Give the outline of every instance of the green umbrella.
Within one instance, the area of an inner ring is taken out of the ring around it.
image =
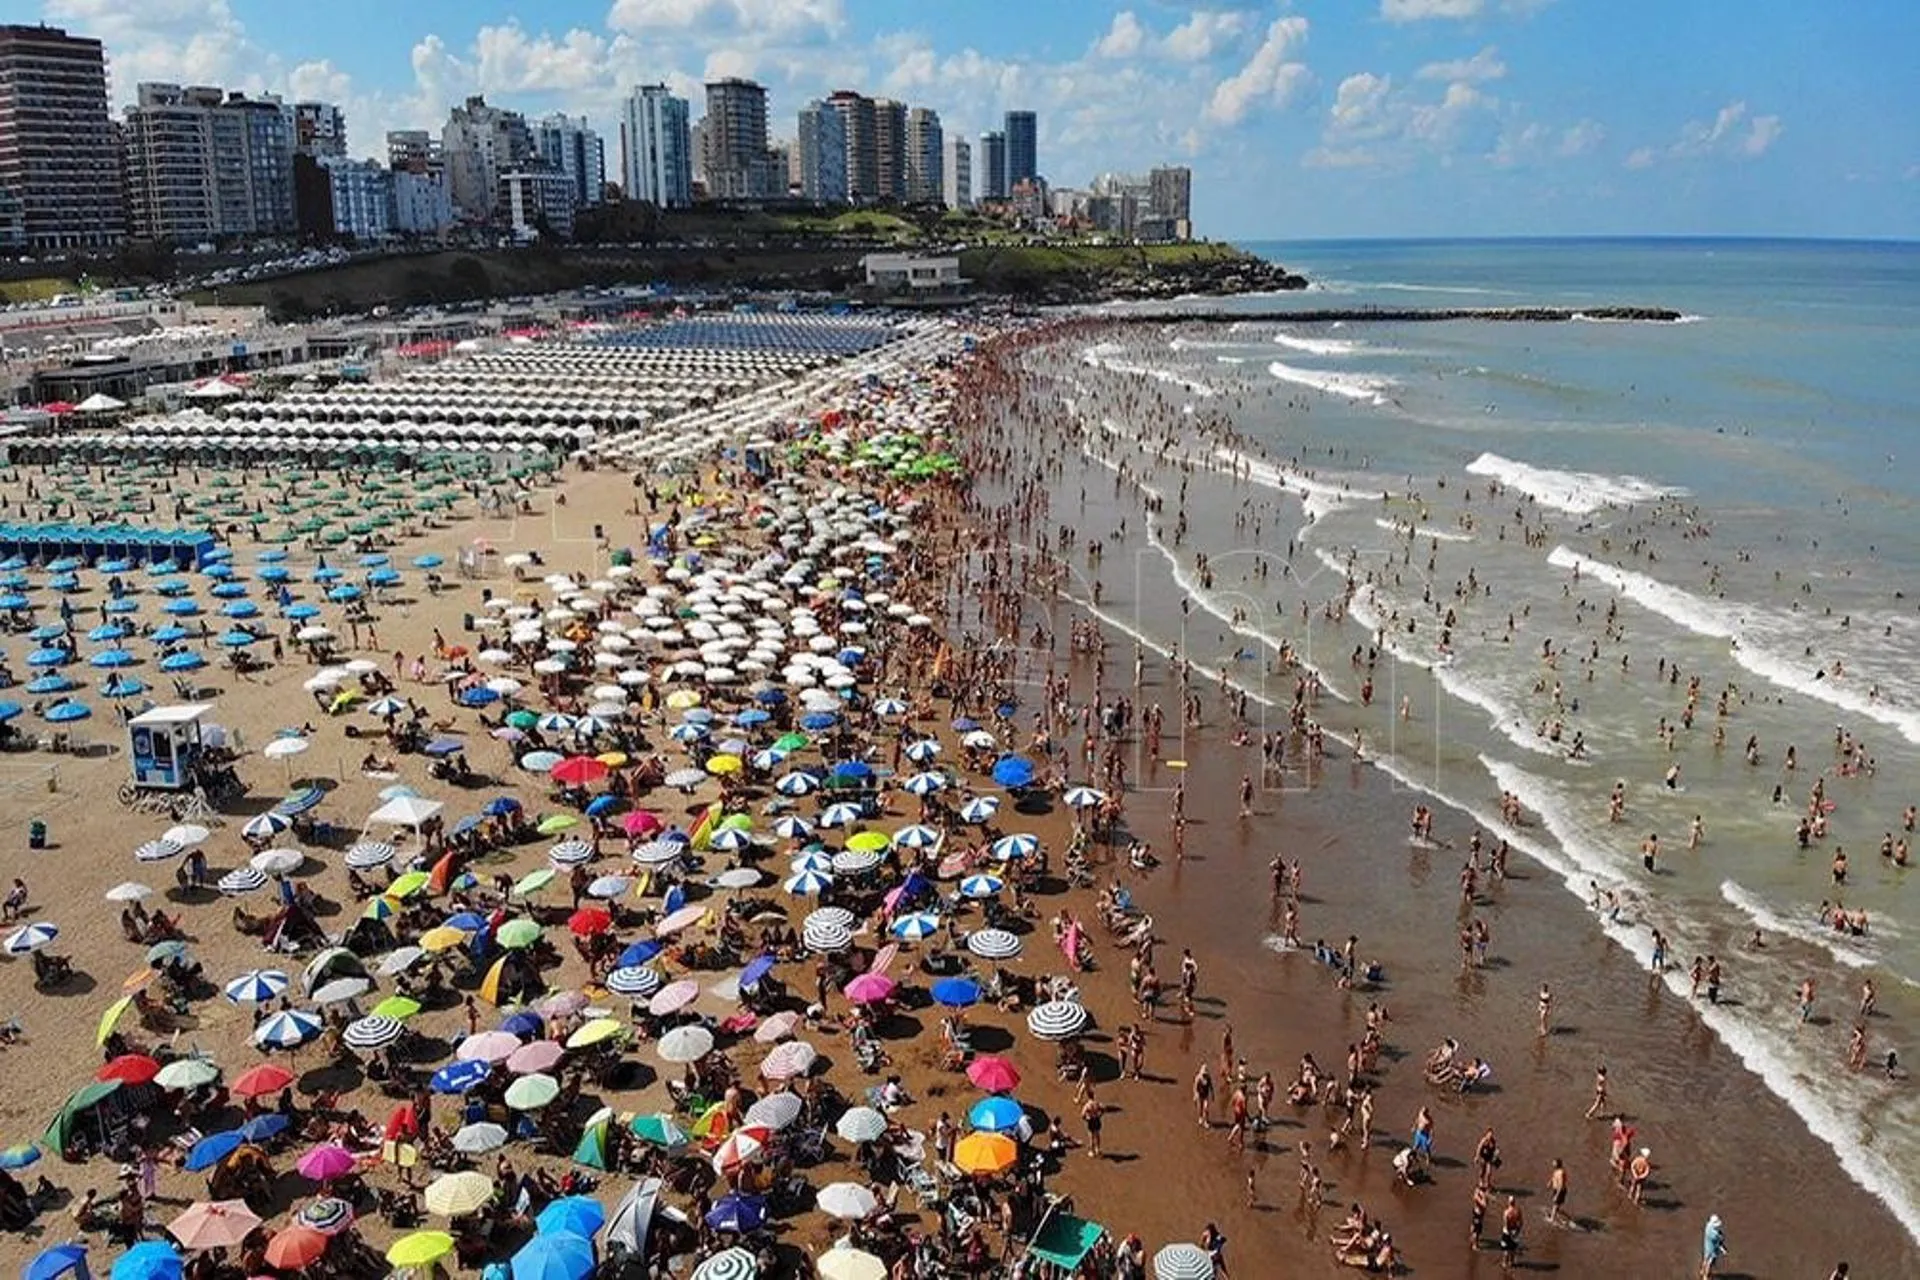
[[[559,1082],[552,1077],[541,1073],[533,1073],[520,1078],[506,1089],[505,1100],[508,1107],[520,1111],[532,1111],[545,1107],[556,1098],[560,1090]]]
[[[123,1082],[116,1080],[90,1082],[73,1093],[50,1124],[43,1138],[54,1150],[65,1152],[75,1126],[86,1113],[120,1089]]]
[[[155,1078],[155,1083],[166,1089],[193,1089],[210,1083],[219,1077],[221,1070],[218,1065],[206,1059],[189,1057],[177,1059],[163,1066]]]
[[[777,739],[773,745],[776,750],[790,752],[803,749],[810,745],[810,739],[804,734],[796,732],[790,732]]]
[[[629,1126],[632,1133],[642,1141],[671,1150],[683,1148],[689,1144],[690,1138],[671,1115],[663,1113],[636,1115]]]
[[[512,950],[524,949],[535,944],[542,935],[542,928],[531,919],[520,918],[507,921],[500,928],[497,935],[498,942],[504,948]]]
[[[533,728],[538,722],[538,715],[530,710],[520,709],[509,713],[506,718],[506,722],[509,726],[523,730]]]
[[[382,1016],[399,1020],[403,1020],[419,1013],[422,1007],[420,1003],[412,998],[400,995],[392,995],[379,1002],[371,1011],[373,1015]]]
[[[555,871],[549,867],[542,867],[529,872],[514,884],[513,893],[524,896],[540,891],[551,883],[556,877]]]

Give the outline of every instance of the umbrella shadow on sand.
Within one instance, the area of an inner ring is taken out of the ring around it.
[[[330,1091],[344,1094],[360,1087],[365,1081],[365,1074],[358,1065],[338,1064],[329,1064],[311,1068],[299,1075],[296,1082],[299,1093],[311,1096]]]

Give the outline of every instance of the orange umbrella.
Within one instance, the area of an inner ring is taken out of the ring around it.
[[[293,1225],[278,1232],[269,1242],[265,1251],[266,1261],[274,1267],[283,1270],[299,1270],[322,1258],[330,1242],[327,1236],[309,1226]]]
[[[142,990],[158,978],[159,971],[151,967],[144,967],[133,972],[123,981],[122,988],[123,993],[132,994]]]
[[[294,1082],[294,1074],[284,1067],[269,1063],[256,1066],[246,1071],[233,1081],[230,1090],[233,1095],[243,1098],[261,1097],[277,1093]]]
[[[968,1175],[995,1176],[1006,1172],[1018,1162],[1018,1149],[1012,1140],[1000,1134],[976,1132],[961,1139],[954,1149],[953,1163]]]
[[[428,891],[435,896],[440,896],[447,893],[455,872],[455,853],[449,852],[441,857],[432,868],[428,880]]]

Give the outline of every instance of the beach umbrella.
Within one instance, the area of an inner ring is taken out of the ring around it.
[[[874,1142],[884,1136],[890,1127],[887,1119],[881,1112],[869,1106],[855,1106],[847,1109],[836,1122],[835,1131],[844,1140],[855,1143]]]
[[[628,1033],[627,1028],[621,1023],[611,1018],[602,1017],[588,1021],[574,1031],[564,1043],[568,1049],[586,1048],[612,1040],[624,1038]]]
[[[490,1063],[484,1060],[460,1060],[442,1067],[434,1072],[429,1081],[430,1088],[435,1092],[448,1095],[461,1095],[476,1087],[488,1078],[492,1070]]]
[[[210,836],[210,831],[207,827],[197,824],[188,823],[172,826],[159,839],[187,848],[195,846],[205,842]]]
[[[763,1197],[731,1192],[718,1199],[705,1217],[706,1224],[716,1230],[737,1233],[759,1230],[766,1222],[766,1202]]]
[[[68,1274],[87,1276],[87,1245],[77,1241],[57,1245],[41,1252],[25,1265],[21,1274],[21,1280],[56,1280]]]
[[[735,867],[724,870],[715,876],[713,882],[717,887],[736,890],[754,887],[761,883],[763,877],[760,871],[751,867]]]
[[[607,976],[605,984],[609,991],[631,998],[647,998],[659,990],[663,980],[658,972],[643,965],[618,967]]]
[[[133,1085],[145,1084],[155,1079],[159,1073],[161,1064],[145,1054],[123,1054],[107,1062],[96,1074],[96,1080],[117,1080],[124,1084]]]
[[[312,1181],[325,1183],[347,1175],[356,1167],[357,1161],[353,1153],[337,1143],[324,1143],[310,1149],[296,1161],[296,1170],[304,1177]]]
[[[1,947],[7,955],[24,955],[38,950],[54,941],[59,933],[59,927],[51,922],[34,922],[18,929],[7,936]]]
[[[51,723],[70,723],[89,718],[92,714],[90,708],[85,704],[73,701],[63,701],[49,708],[43,713],[45,719]]]
[[[566,1049],[560,1043],[540,1038],[518,1048],[506,1059],[505,1066],[510,1073],[517,1075],[527,1075],[551,1071],[563,1058]]]
[[[263,1221],[241,1199],[195,1203],[168,1224],[168,1232],[186,1248],[194,1251],[238,1246]]]
[[[1007,1093],[1017,1088],[1022,1077],[1014,1065],[1003,1057],[987,1055],[975,1059],[967,1065],[966,1073],[970,1081],[977,1087],[989,1093]]]
[[[798,815],[790,814],[780,817],[774,824],[775,833],[783,839],[804,839],[812,835],[814,831],[813,825]]]
[[[704,919],[709,909],[704,904],[691,904],[676,909],[656,924],[654,930],[656,937],[666,937],[682,931]]]
[[[931,991],[932,997],[936,1003],[948,1008],[961,1008],[971,1006],[979,1001],[982,993],[978,983],[966,978],[946,978],[935,983]]]
[[[484,1031],[465,1038],[456,1049],[456,1058],[462,1061],[483,1062],[502,1062],[521,1046],[519,1038],[503,1031]]]
[[[1018,1148],[1014,1141],[999,1133],[974,1132],[964,1137],[954,1146],[953,1163],[965,1173],[978,1176],[998,1176],[1013,1168],[1018,1163]]]
[[[756,1255],[744,1247],[731,1247],[709,1257],[698,1265],[691,1274],[688,1280],[755,1280],[759,1273]]]
[[[151,897],[155,891],[151,887],[137,882],[123,882],[107,891],[104,896],[107,901],[125,903],[141,901]]]
[[[596,936],[612,928],[612,917],[606,910],[592,907],[584,907],[569,915],[567,926],[570,932],[579,937]]]
[[[681,979],[659,989],[649,998],[648,1010],[656,1016],[668,1016],[691,1004],[699,995],[698,983],[690,979]]]
[[[266,1063],[250,1068],[234,1080],[230,1088],[233,1095],[245,1099],[263,1097],[278,1093],[292,1084],[296,1078],[291,1071],[276,1064]]]
[[[253,867],[247,866],[234,869],[221,877],[217,883],[217,887],[221,893],[236,896],[260,889],[267,884],[268,878],[264,873]]]
[[[426,954],[423,948],[416,946],[404,946],[396,949],[383,958],[376,972],[384,976],[396,976],[407,971]]]
[[[817,921],[809,920],[803,928],[803,942],[808,949],[816,952],[831,953],[847,949],[852,943],[851,930],[844,925],[829,921]]]
[[[358,976],[347,976],[329,980],[311,993],[309,997],[314,1004],[324,1006],[349,1002],[366,993],[373,986],[369,978]]]
[[[636,1115],[629,1124],[630,1131],[642,1141],[670,1150],[678,1150],[688,1145],[692,1139],[680,1126],[674,1117],[665,1113]]]
[[[990,852],[995,859],[1002,861],[1009,861],[1032,856],[1039,849],[1039,839],[1030,833],[1016,833],[997,838],[990,846]]]
[[[583,864],[591,860],[593,856],[593,846],[586,840],[572,839],[558,842],[548,852],[549,861],[558,866],[571,866]]]
[[[713,1152],[711,1159],[714,1169],[724,1177],[732,1177],[748,1164],[758,1162],[764,1155],[773,1138],[772,1131],[763,1126],[743,1125],[730,1133]]]
[[[849,981],[843,992],[852,1003],[865,1005],[882,1002],[892,997],[897,985],[893,980],[881,974],[868,972],[858,975]]]
[[[892,837],[892,843],[898,847],[916,850],[930,849],[936,847],[943,838],[943,834],[934,828],[920,824],[912,824],[897,830]]]
[[[276,809],[270,809],[251,819],[242,826],[242,835],[249,839],[259,841],[269,840],[290,829],[293,825],[292,818]]]
[[[1187,1243],[1173,1243],[1162,1247],[1153,1257],[1154,1280],[1214,1280],[1216,1270],[1210,1254],[1195,1244]]]
[[[215,1063],[203,1058],[188,1057],[177,1059],[164,1065],[153,1082],[164,1089],[183,1090],[197,1088],[211,1083],[219,1077],[220,1069]]]
[[[784,881],[783,886],[788,893],[799,895],[811,895],[820,893],[834,884],[834,877],[821,871],[813,870],[805,870],[795,874]]]
[[[975,1130],[991,1133],[1013,1133],[1018,1130],[1025,1117],[1023,1108],[1010,1097],[995,1094],[977,1101],[968,1112],[968,1122]]]
[[[418,1231],[401,1238],[390,1247],[385,1256],[388,1263],[399,1269],[416,1270],[430,1266],[454,1251],[455,1239],[444,1231]]]
[[[959,884],[959,890],[963,895],[973,898],[988,898],[1000,893],[1005,887],[1004,882],[1000,877],[989,874],[982,873],[963,877]]]
[[[811,1069],[818,1057],[818,1051],[805,1041],[793,1040],[776,1045],[767,1055],[760,1067],[760,1074],[770,1080],[783,1080],[803,1075]]]
[[[503,948],[510,950],[524,949],[537,943],[543,932],[539,924],[530,919],[516,918],[503,923],[497,932],[496,939]]]
[[[1104,793],[1089,787],[1078,786],[1068,788],[1062,795],[1063,802],[1072,808],[1079,809],[1095,807],[1103,803],[1107,799]]]
[[[325,1253],[330,1243],[329,1237],[313,1228],[296,1223],[277,1232],[268,1242],[265,1252],[266,1263],[280,1270],[300,1270],[318,1261]]]
[[[863,815],[858,805],[842,802],[829,805],[819,814],[819,826],[829,829],[852,825],[860,821]]]
[[[181,1280],[185,1263],[171,1244],[161,1241],[143,1241],[135,1244],[114,1262],[110,1275],[112,1280]]]
[[[524,1111],[538,1110],[548,1105],[558,1096],[560,1089],[559,1082],[551,1076],[537,1072],[522,1076],[509,1085],[504,1096],[505,1104],[513,1110]]]
[[[294,1214],[295,1223],[329,1236],[337,1234],[351,1225],[354,1215],[352,1207],[347,1201],[336,1196],[324,1196],[309,1201]]]
[[[289,849],[267,849],[256,854],[248,861],[251,867],[270,876],[282,876],[289,875],[305,863],[306,856],[303,852]]]
[[[663,1061],[677,1064],[693,1062],[705,1057],[714,1048],[714,1037],[704,1026],[688,1025],[671,1029],[661,1036],[656,1047],[658,1055]]]
[[[275,1013],[256,1027],[253,1034],[253,1043],[264,1049],[283,1048],[288,1049],[295,1048],[316,1036],[323,1030],[323,1023],[316,1015],[296,1010],[289,1010]]]
[[[342,1041],[350,1048],[363,1053],[375,1052],[393,1045],[405,1034],[405,1026],[396,1019],[380,1015],[368,1015],[348,1024],[342,1034]]]
[[[379,841],[361,841],[348,848],[343,860],[349,868],[361,871],[370,870],[386,865],[391,862],[397,851],[392,844]]]
[[[927,797],[945,789],[949,784],[944,774],[934,771],[913,774],[900,784],[903,790],[918,797]]]
[[[926,765],[938,758],[941,749],[939,743],[932,739],[921,739],[909,744],[904,750],[904,754],[909,761],[917,765]]]
[[[564,1232],[590,1238],[597,1234],[608,1218],[606,1212],[599,1202],[589,1197],[576,1195],[558,1198],[548,1203],[535,1218],[536,1230],[544,1234]]]
[[[961,820],[968,823],[978,825],[990,822],[997,812],[999,805],[999,797],[983,796],[970,800],[963,804],[959,812]]]
[[[831,1217],[848,1220],[856,1220],[870,1217],[880,1209],[880,1202],[873,1192],[861,1184],[850,1182],[835,1182],[822,1187],[816,1197],[817,1207]]]
[[[966,943],[968,950],[981,958],[995,960],[1012,958],[1021,952],[1023,944],[1018,936],[1004,929],[989,928],[975,931],[967,936]]]
[[[458,1217],[475,1212],[486,1205],[492,1197],[494,1185],[490,1177],[475,1171],[461,1171],[443,1175],[427,1185],[423,1197],[423,1204],[428,1212],[445,1217]]]
[[[819,1280],[886,1280],[888,1272],[885,1263],[874,1254],[843,1244],[838,1244],[820,1254],[814,1266]]]
[[[796,770],[783,775],[776,781],[775,788],[780,794],[790,797],[798,797],[810,794],[821,786],[819,776],[809,772]]]
[[[776,1132],[784,1130],[798,1119],[805,1106],[797,1094],[786,1092],[777,1092],[762,1097],[749,1107],[745,1116],[746,1123],[764,1126]]]
[[[1089,1016],[1083,1005],[1073,1001],[1055,1000],[1040,1004],[1030,1011],[1027,1021],[1029,1031],[1039,1039],[1056,1041],[1070,1039],[1082,1032],[1089,1022]]]
[[[452,1142],[455,1150],[468,1155],[479,1155],[495,1150],[504,1145],[508,1139],[507,1129],[497,1124],[481,1122],[464,1126],[455,1133]]]

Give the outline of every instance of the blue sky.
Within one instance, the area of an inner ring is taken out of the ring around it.
[[[1011,107],[1039,112],[1041,169],[1055,185],[1082,186],[1101,171],[1190,164],[1198,232],[1225,238],[1599,234],[1748,234],[1920,237],[1920,0],[1323,0],[1200,7],[1146,0],[461,0],[131,0],[40,0],[45,19],[107,41],[118,102],[146,78],[210,83],[342,102],[356,153],[379,154],[385,129],[440,126],[448,106],[473,92],[532,113],[586,113],[616,147],[615,103],[633,84],[664,79],[696,98],[703,78],[745,73],[769,86],[778,135],[808,98],[844,86],[934,107],[948,129],[976,135]]]

